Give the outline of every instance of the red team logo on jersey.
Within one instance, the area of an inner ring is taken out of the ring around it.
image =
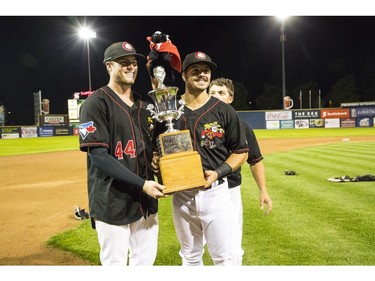
[[[88,134],[92,133],[96,131],[96,127],[93,124],[95,123],[92,121],[88,121],[90,122],[84,123],[79,125],[79,133],[83,140],[88,136]]]
[[[215,142],[215,138],[222,138],[225,131],[222,129],[220,124],[219,124],[215,121],[216,122],[206,124],[204,125],[204,129],[201,134],[201,139],[202,137],[201,143],[201,147],[205,146],[209,148],[215,148],[216,146]]]

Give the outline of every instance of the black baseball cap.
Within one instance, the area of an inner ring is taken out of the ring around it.
[[[186,56],[183,62],[182,68],[182,72],[185,72],[188,67],[193,64],[198,63],[205,63],[210,66],[210,67],[212,71],[216,69],[218,67],[217,66],[211,59],[208,55],[202,52],[198,51],[198,52],[191,53]]]
[[[141,59],[145,59],[145,56],[142,55],[137,53],[135,48],[129,43],[124,41],[125,42],[120,42],[114,43],[105,50],[103,63],[105,63],[108,61],[112,61],[118,58],[131,55],[136,56],[136,57]]]

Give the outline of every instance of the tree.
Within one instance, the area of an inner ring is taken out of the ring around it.
[[[337,82],[333,85],[329,94],[328,95],[328,99],[332,101],[332,106],[335,107],[339,107],[341,103],[350,102],[355,102],[360,100],[360,96],[359,96],[355,81],[355,79],[354,75],[349,74],[351,75],[346,75],[343,77],[337,80]]]
[[[265,84],[264,87],[263,91],[261,95],[257,97],[256,102],[257,108],[260,109],[281,109],[283,105],[282,95],[282,91],[281,88],[273,85],[267,84]]]
[[[234,81],[233,82],[235,92],[235,96],[234,100],[231,105],[232,105],[234,109],[238,111],[241,110],[248,110],[250,109],[249,98],[249,94],[244,85],[242,82]]]

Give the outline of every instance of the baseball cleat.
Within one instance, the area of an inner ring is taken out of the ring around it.
[[[81,209],[79,206],[75,206],[74,210],[74,214],[75,218],[79,220],[88,219],[90,217],[88,213],[84,211],[86,210],[85,209]]]

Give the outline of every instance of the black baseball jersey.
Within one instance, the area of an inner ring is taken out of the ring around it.
[[[134,104],[130,107],[122,101],[120,97],[107,86],[103,86],[84,101],[81,107],[79,132],[80,136],[80,150],[87,153],[89,147],[103,147],[108,149],[110,155],[135,174],[144,179],[154,180],[151,166],[152,156],[152,149],[151,120],[150,113],[146,109],[148,102],[139,95],[134,92]],[[131,223],[150,213],[157,213],[157,201],[143,192],[141,188],[125,184],[110,177],[101,170],[93,166],[88,155],[87,160],[88,186],[90,217],[112,224],[119,225]]]
[[[260,150],[259,145],[253,130],[247,123],[241,120],[242,125],[245,132],[246,137],[248,144],[249,149],[247,163],[251,165],[250,166],[254,165],[260,161],[263,160],[263,157]],[[241,185],[242,179],[241,171],[241,167],[229,175],[228,176],[228,182],[229,188],[235,187]]]
[[[230,106],[214,97],[210,97],[207,103],[200,108],[194,110],[184,107],[184,114],[177,120],[173,121],[175,129],[182,130],[189,129],[194,150],[198,151],[202,159],[203,170],[214,170],[224,163],[232,152],[237,153],[247,152],[248,148],[244,131],[241,128],[240,120],[234,109]],[[165,127],[161,126],[161,131],[165,131]]]

